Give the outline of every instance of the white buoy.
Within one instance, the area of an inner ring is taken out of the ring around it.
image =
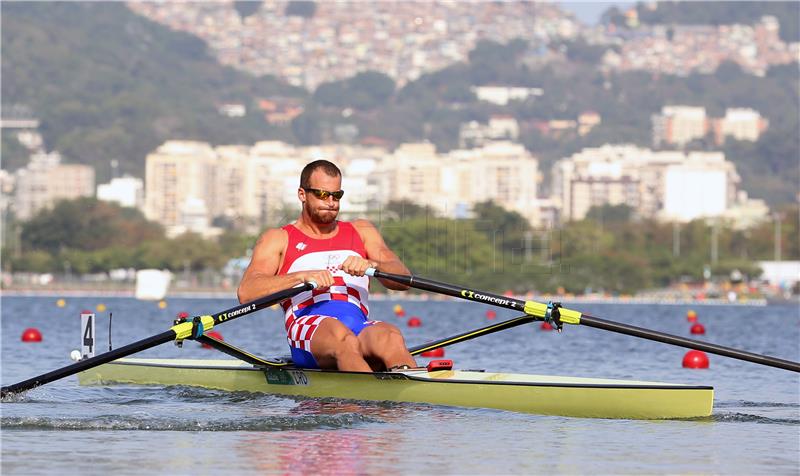
[[[75,361],[76,362],[80,360],[82,356],[80,351],[76,349],[71,351],[70,356],[71,360]]]

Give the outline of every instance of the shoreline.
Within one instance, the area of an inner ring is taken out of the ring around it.
[[[634,296],[588,296],[527,294],[518,298],[543,302],[551,301],[566,303],[589,304],[625,304],[714,306],[718,305],[763,307],[771,304],[767,298],[760,298],[732,301],[722,298],[713,298],[699,299],[679,297],[646,295]],[[0,298],[5,297],[76,298],[100,297],[105,298],[135,298],[134,289],[105,290],[101,289],[0,289]],[[167,293],[163,300],[176,299],[236,299],[235,290],[174,290]],[[460,301],[459,299],[447,296],[404,293],[391,294],[379,293],[370,295],[371,301]],[[794,300],[786,303],[793,304]]]

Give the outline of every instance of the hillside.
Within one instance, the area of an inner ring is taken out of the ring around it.
[[[70,161],[95,165],[99,181],[107,178],[109,159],[118,158],[122,170],[142,176],[145,155],[167,139],[201,139],[215,144],[246,143],[273,138],[304,145],[337,140],[336,131],[345,126],[357,131],[354,141],[376,136],[390,144],[428,139],[443,151],[458,146],[459,124],[473,120],[484,122],[493,114],[513,115],[524,127],[520,139],[540,160],[545,174],[554,161],[586,147],[625,142],[651,147],[651,116],[669,103],[704,106],[712,117],[720,117],[728,107],[752,107],[770,119],[770,130],[756,143],[728,143],[723,150],[737,164],[746,190],[754,197],[767,199],[772,205],[795,202],[800,171],[800,136],[797,64],[771,68],[764,78],[747,74],[734,64],[724,63],[714,74],[693,74],[685,77],[639,72],[619,73],[598,71],[597,60],[606,49],[579,41],[550,45],[530,45],[520,40],[505,45],[487,41],[479,43],[466,60],[398,88],[392,79],[378,72],[365,72],[346,80],[322,84],[313,93],[292,87],[270,77],[256,78],[217,64],[201,40],[140,18],[118,3],[2,3],[2,100],[4,105],[22,103],[29,105],[40,119],[48,149],[59,150]],[[299,97],[306,110],[287,127],[269,127],[254,106],[258,99],[275,95]],[[544,96],[503,107],[478,101],[470,88],[490,83],[542,88]],[[566,134],[556,137],[542,135],[532,124],[553,119],[573,120],[583,111],[597,111],[603,119],[588,135]],[[3,168],[11,169],[24,163],[24,150],[3,135]],[[217,114],[217,106],[228,101],[248,105],[248,116],[230,119]],[[538,55],[563,56],[561,60],[532,64]],[[699,141],[692,148],[712,148],[710,144]]]
[[[251,106],[254,98],[278,94],[302,96],[304,92],[269,77],[256,78],[220,65],[209,55],[203,42],[192,36],[172,31],[130,12],[122,3],[100,2],[67,3],[2,2],[2,105],[24,104],[30,107],[42,122],[41,128],[48,149],[60,151],[68,161],[95,165],[100,181],[108,176],[109,159],[118,158],[123,171],[142,176],[145,155],[167,139],[174,138],[207,140],[216,143],[249,143],[267,137],[288,138],[287,130],[269,128],[252,106],[244,118],[227,118],[217,113],[218,104],[237,102]],[[3,152],[15,152],[4,136]],[[12,156],[9,164],[19,163]]]

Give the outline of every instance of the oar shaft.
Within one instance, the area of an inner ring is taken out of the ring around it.
[[[560,308],[560,321],[572,324],[578,324],[670,344],[704,351],[715,354],[796,372],[800,372],[800,363],[748,352],[737,349],[711,344],[651,330],[609,321],[580,313],[571,309]],[[387,279],[416,288],[501,307],[523,311],[534,318],[543,319],[546,305],[532,301],[526,301],[470,289],[415,276],[398,275],[371,269],[366,273],[377,278]]]
[[[8,394],[24,391],[61,379],[103,364],[170,341],[174,339],[177,334],[171,329],[160,334],[117,348],[112,351],[97,355],[93,357],[79,361],[73,364],[43,374],[9,386],[3,387],[0,391],[0,397],[4,397]]]
[[[162,333],[155,335],[113,350],[75,363],[61,368],[0,389],[0,397],[34,388],[103,364],[156,346],[176,339],[191,338],[186,331],[191,329],[192,323],[188,321],[177,325]],[[208,331],[214,325],[229,321],[265,308],[291,297],[301,292],[311,290],[317,286],[313,283],[304,283],[303,285],[287,289],[209,316],[202,316],[203,321],[209,323]]]
[[[611,321],[584,314],[580,317],[580,324],[587,326],[623,334],[647,339],[664,343],[698,350],[710,353],[796,372],[800,372],[800,363],[745,351],[665,333]]]
[[[515,298],[469,289],[416,276],[410,276],[387,273],[377,270],[368,270],[368,274],[377,278],[388,279],[415,288],[434,292],[476,302],[484,303],[519,311],[524,311],[526,302]]]

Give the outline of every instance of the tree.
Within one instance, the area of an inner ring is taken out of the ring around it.
[[[248,0],[246,1],[234,1],[233,4],[234,8],[237,12],[242,20],[256,13],[260,9],[262,5],[261,1]]]
[[[284,14],[287,16],[299,16],[305,18],[311,18],[315,15],[316,9],[316,4],[314,1],[300,0],[290,0],[287,5]]]
[[[314,92],[313,99],[324,106],[341,108],[350,107],[362,110],[370,110],[387,103],[394,93],[395,89],[395,81],[385,74],[372,71],[360,73],[349,79],[323,83]]]
[[[144,241],[163,236],[163,230],[160,225],[147,221],[139,211],[90,198],[60,201],[51,209],[44,209],[27,222],[23,223],[21,235],[24,249],[44,251],[54,255],[65,249],[92,251],[113,246],[135,246]]]
[[[630,206],[623,204],[617,205],[603,204],[605,205],[591,207],[587,213],[586,218],[601,223],[624,223],[630,221],[634,210]]]

